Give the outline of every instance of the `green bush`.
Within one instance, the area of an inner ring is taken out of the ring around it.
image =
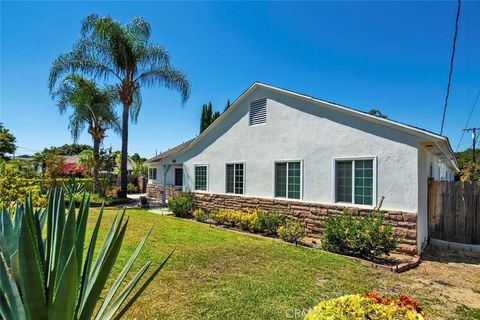
[[[255,231],[259,232],[263,232],[270,235],[276,235],[279,227],[285,225],[287,218],[284,214],[274,211],[270,211],[266,212],[264,211],[258,210],[256,224],[254,227]]]
[[[0,207],[11,208],[15,206],[15,202],[23,201],[28,194],[30,194],[33,205],[37,207],[42,207],[46,205],[46,196],[42,192],[40,186],[33,182],[32,179],[25,178],[25,171],[20,168],[16,163],[8,161],[0,160]]]
[[[194,219],[200,222],[205,222],[208,220],[209,216],[207,212],[205,210],[201,209],[195,209],[197,210],[193,211],[193,215]]]
[[[323,232],[322,243],[322,247],[328,251],[369,259],[373,259],[382,254],[388,254],[397,247],[397,240],[393,237],[392,226],[384,223],[384,214],[379,210],[374,210],[372,213],[365,216],[357,216],[344,212],[340,215],[335,217],[331,217],[326,220],[325,228]]]
[[[130,193],[137,193],[138,191],[137,185],[136,187],[133,183],[128,183],[127,188],[127,192]]]
[[[168,208],[172,211],[175,216],[185,218],[190,217],[192,213],[193,207],[193,196],[189,193],[182,193],[178,195],[169,200],[168,204]]]
[[[293,243],[298,244],[299,241],[306,236],[306,230],[303,224],[297,221],[289,221],[284,225],[279,227],[277,231],[278,236],[283,240],[289,242]]]
[[[339,298],[323,301],[309,311],[303,320],[319,320],[330,319],[341,320],[360,319],[383,320],[387,319],[398,320],[424,320],[423,316],[415,310],[393,303],[390,304],[376,303],[371,299],[360,295],[348,295]]]

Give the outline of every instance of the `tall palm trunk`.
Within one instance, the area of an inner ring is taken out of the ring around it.
[[[99,171],[100,159],[99,154],[100,144],[100,140],[101,139],[93,137],[93,157],[94,161],[93,166],[93,174],[92,189],[93,193],[98,193],[99,189]]]
[[[120,185],[120,189],[119,198],[127,198],[127,177],[128,173],[127,169],[128,147],[128,127],[129,109],[129,105],[123,102],[122,123],[122,139],[121,160]]]

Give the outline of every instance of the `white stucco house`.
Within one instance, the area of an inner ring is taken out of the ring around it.
[[[398,230],[398,234],[404,241],[404,251],[421,252],[425,245],[428,237],[427,204],[427,187],[429,179],[442,180],[453,180],[458,169],[454,154],[446,137],[424,130],[387,119],[377,117],[343,106],[287,90],[255,82],[211,125],[199,136],[146,161],[150,169],[148,189],[153,196],[161,194],[162,185],[193,192],[198,206],[207,208],[235,206],[242,207],[278,207],[288,210],[291,215],[306,222],[307,228],[312,235],[321,233],[324,218],[330,211],[345,208],[360,211],[367,211],[375,208],[383,197],[382,209],[388,212],[388,218]],[[153,190],[161,191],[155,194]]]

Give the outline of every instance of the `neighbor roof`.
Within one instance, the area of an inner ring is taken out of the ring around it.
[[[254,82],[251,86],[240,95],[232,104],[229,108],[197,137],[189,142],[185,147],[180,150],[176,150],[167,155],[180,152],[184,152],[195,146],[205,136],[225,119],[251,92],[257,88],[262,88],[274,91],[301,99],[309,101],[340,112],[346,113],[361,119],[398,130],[421,138],[427,141],[431,141],[437,144],[445,158],[449,160],[450,164],[454,169],[459,170],[454,153],[447,137],[434,133],[430,131],[409,125],[396,121],[375,116],[368,113],[338,104],[316,98],[303,94],[258,82]],[[183,145],[181,145],[171,149],[167,152]]]
[[[152,158],[147,160],[146,163],[150,163],[157,162],[171,155],[178,153],[182,151],[192,143],[195,139],[191,139],[176,146],[164,152],[163,152]]]

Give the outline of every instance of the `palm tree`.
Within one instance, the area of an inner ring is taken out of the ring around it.
[[[127,190],[128,123],[129,115],[134,123],[137,119],[141,105],[141,87],[149,87],[162,86],[179,91],[184,104],[190,95],[190,84],[185,74],[171,66],[169,54],[162,46],[150,43],[150,24],[139,17],[135,17],[128,23],[124,25],[109,17],[100,17],[96,15],[90,15],[83,21],[81,31],[81,39],[74,44],[72,51],[62,54],[53,62],[49,77],[49,86],[51,91],[59,78],[67,73],[79,71],[96,79],[109,80],[114,80],[113,86],[123,106],[122,113],[121,188],[120,196],[125,198]]]
[[[93,175],[92,188],[94,193],[98,191],[98,179],[100,150],[100,146],[105,136],[106,130],[112,129],[116,132],[120,133],[120,127],[119,120],[115,111],[116,94],[107,89],[99,89],[93,81],[88,80],[77,74],[73,74],[65,77],[61,84],[52,93],[52,98],[57,99],[57,103],[60,113],[65,113],[69,105],[73,112],[70,117],[69,127],[74,142],[78,141],[79,136],[84,129],[88,126],[88,133],[92,136],[93,144]]]

